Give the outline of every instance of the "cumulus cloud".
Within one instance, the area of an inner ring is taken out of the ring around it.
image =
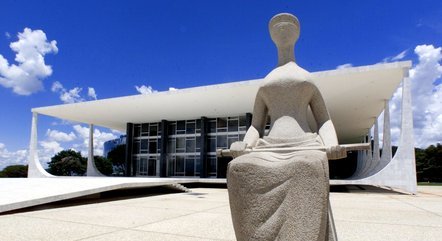
[[[432,45],[419,45],[414,49],[414,53],[418,56],[418,62],[409,72],[409,76],[411,84],[415,143],[417,147],[425,148],[430,145],[442,142],[442,86],[439,81],[442,75],[442,67],[441,63],[442,57],[442,47],[437,48]],[[397,146],[400,134],[402,87],[400,86],[394,94],[390,103],[392,143]],[[382,128],[383,114],[380,119],[380,129],[382,134]]]
[[[336,69],[343,69],[352,67],[354,66],[350,63],[345,63],[347,64],[343,64],[336,67]]]
[[[73,132],[67,133],[61,131],[48,129],[46,133],[47,138],[52,141],[64,142],[68,142],[72,141],[76,139],[76,135]]]
[[[136,90],[141,94],[146,95],[144,94],[149,94],[154,93],[159,91],[155,90],[150,86],[140,85],[142,86],[135,86]]]
[[[0,54],[0,85],[6,88],[11,88],[13,92],[19,95],[29,95],[43,89],[43,83],[41,81],[52,74],[52,69],[50,65],[46,65],[44,57],[46,54],[58,52],[57,44],[56,40],[48,41],[45,33],[41,30],[33,30],[26,27],[23,32],[18,34],[18,41],[10,43],[10,49],[16,53],[15,60],[18,64],[11,64]]]
[[[88,87],[88,96],[93,99],[96,100],[97,100],[97,96],[94,88],[90,87]]]
[[[104,142],[114,139],[118,138],[119,137],[110,132],[100,131],[99,129],[95,128],[94,129],[94,144],[93,142],[94,150],[94,155],[103,155],[103,152]],[[73,128],[76,132],[78,137],[82,139],[82,143],[80,144],[74,145],[73,147],[79,151],[84,155],[87,155],[88,151],[89,135],[89,127],[84,127],[80,125],[74,125]]]
[[[1,143],[0,144],[0,171],[4,169],[6,167],[12,165],[26,165],[27,163],[28,151],[25,149],[14,151],[10,151],[7,149],[5,144]]]
[[[51,90],[52,92],[60,94],[59,95],[60,100],[64,103],[76,103],[85,101],[85,97],[84,99],[81,95],[81,93],[83,89],[79,87],[75,87],[69,90],[64,87],[59,81],[55,81],[52,85]],[[97,99],[97,96],[94,88],[90,87],[88,87],[88,92],[87,94],[90,99]]]

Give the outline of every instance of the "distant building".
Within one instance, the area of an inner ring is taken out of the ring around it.
[[[126,143],[126,135],[120,135],[120,137],[116,139],[107,141],[104,143],[103,156],[106,157],[107,157],[108,153],[118,146],[121,145],[125,145]]]

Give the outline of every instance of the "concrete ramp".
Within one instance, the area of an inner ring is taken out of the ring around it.
[[[180,178],[136,178],[132,177],[128,178],[124,177],[56,177],[52,178],[0,178],[0,213],[28,207],[60,201],[108,191],[131,188],[139,188],[165,186],[169,186],[182,191],[186,191],[185,185],[180,184],[193,183],[217,183],[219,184],[226,183],[225,179]]]

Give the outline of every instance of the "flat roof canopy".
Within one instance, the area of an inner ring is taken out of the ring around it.
[[[163,120],[177,120],[196,119],[202,116],[210,117],[223,117],[241,115],[248,112],[252,113],[255,95],[263,79],[244,81],[167,91],[154,93],[146,95],[136,95],[70,104],[33,108],[32,111],[37,113],[71,121],[92,124],[117,130],[125,131],[127,122],[138,123],[157,122]],[[324,98],[332,119],[336,128],[340,143],[359,142],[366,135],[373,124],[375,119],[383,110],[385,101],[390,99],[404,77],[406,77],[412,61],[403,61],[401,62],[376,64],[374,65],[317,72],[312,73],[313,82],[318,86]]]

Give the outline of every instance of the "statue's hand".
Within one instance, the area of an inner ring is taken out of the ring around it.
[[[347,157],[347,152],[345,148],[339,145],[335,145],[337,146],[332,146],[327,148],[326,150],[327,156],[329,160],[333,160],[345,158]]]
[[[235,158],[240,156],[245,153],[244,152],[247,147],[247,143],[242,141],[237,141],[233,143],[232,144],[230,147],[230,152],[232,156],[233,157]]]

